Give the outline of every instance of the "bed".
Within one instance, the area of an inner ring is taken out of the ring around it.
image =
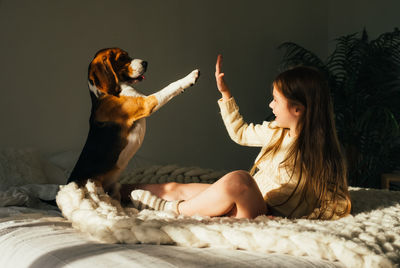
[[[114,213],[93,222],[87,218],[82,221],[91,223],[89,229],[78,220],[79,212],[72,217],[61,214],[60,210],[46,201],[54,199],[61,189],[70,189],[64,183],[76,160],[77,152],[65,152],[44,156],[31,149],[2,149],[0,153],[0,253],[0,267],[209,267],[394,267],[398,267],[400,260],[400,192],[394,191],[354,188],[349,189],[354,204],[351,215],[337,221],[314,221],[301,219],[293,220],[261,216],[253,220],[241,220],[224,217],[211,218],[205,217],[187,217],[146,210],[139,212],[123,208],[123,212]],[[167,181],[192,182],[212,182],[225,172],[195,167],[181,167],[177,165],[156,165],[137,156],[122,177],[122,182],[163,182]],[[93,201],[108,197],[98,189],[92,189],[89,184],[88,190]],[[108,211],[104,202],[95,207]]]

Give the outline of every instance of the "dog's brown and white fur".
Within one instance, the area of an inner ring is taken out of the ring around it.
[[[128,53],[118,48],[109,48],[98,51],[89,66],[88,75],[88,81],[92,103],[89,132],[86,142],[78,160],[67,182],[75,182],[80,186],[85,185],[88,179],[93,180],[97,185],[102,187],[109,195],[118,200],[120,199],[118,177],[125,168],[130,160],[140,147],[144,138],[146,125],[145,117],[149,116],[174,97],[196,82],[200,71],[195,70],[185,77],[168,85],[163,89],[149,96],[143,95],[135,90],[132,85],[142,80],[147,67],[147,62],[139,59],[133,59],[129,57]]]

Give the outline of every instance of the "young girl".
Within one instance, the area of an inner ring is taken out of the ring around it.
[[[290,69],[278,75],[273,82],[273,99],[269,106],[276,117],[274,121],[255,125],[245,123],[234,100],[224,80],[224,73],[221,73],[222,59],[220,54],[217,59],[215,75],[218,89],[223,97],[218,102],[225,125],[230,136],[234,141],[241,145],[262,147],[253,167],[249,173],[242,170],[230,172],[211,185],[198,183],[184,184],[173,183],[157,184],[125,185],[122,191],[123,198],[130,198],[138,209],[147,208],[159,210],[170,210],[182,215],[229,216],[241,218],[253,218],[259,215],[267,214],[293,218],[336,219],[350,214],[351,205],[346,180],[346,171],[335,129],[331,100],[327,82],[319,72],[312,68],[301,66]]]

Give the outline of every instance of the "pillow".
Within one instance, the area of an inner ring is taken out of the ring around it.
[[[66,171],[60,167],[54,164],[47,160],[43,159],[43,170],[48,180],[48,183],[53,184],[63,185],[67,183],[67,181],[68,175]]]
[[[68,176],[72,171],[79,157],[80,153],[81,152],[75,151],[62,151],[64,152],[55,153],[48,157],[48,161],[54,164],[58,167],[62,169]]]
[[[47,177],[43,170],[43,165],[39,153],[33,149],[28,148],[22,149],[17,149],[9,148],[7,149],[0,149],[0,191],[4,191],[13,186],[19,186],[27,184],[42,183],[48,183]]]

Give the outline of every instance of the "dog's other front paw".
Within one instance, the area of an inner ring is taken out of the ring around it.
[[[197,69],[193,71],[181,80],[181,85],[183,89],[194,85],[198,79],[200,75],[200,71]]]

